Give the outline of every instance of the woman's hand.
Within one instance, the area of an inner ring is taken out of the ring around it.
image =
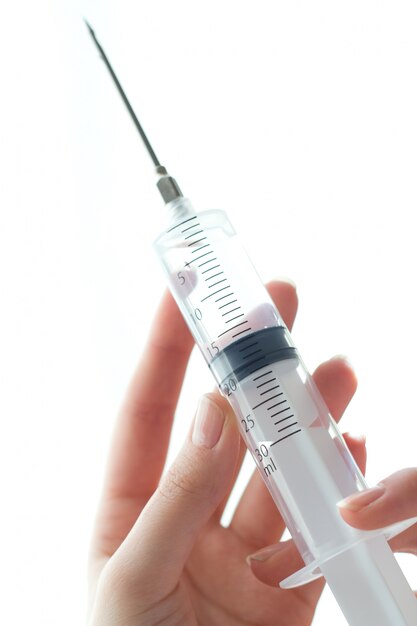
[[[169,471],[162,477],[174,414],[193,343],[192,338],[171,296],[167,292],[159,308],[146,350],[133,379],[117,423],[92,542],[89,568],[91,599],[89,626],[213,625],[306,626],[310,624],[323,587],[322,579],[292,590],[281,590],[277,583],[304,564],[291,541],[274,546],[273,573],[261,553],[246,561],[247,557],[265,546],[280,541],[285,525],[256,469],[227,528],[220,524],[221,516],[240,468],[246,448],[240,436],[236,419],[228,402],[216,392],[206,395],[200,402],[194,422],[179,454]],[[336,358],[322,364],[314,374],[314,378],[335,419],[339,420],[356,389],[356,378],[345,360]],[[269,292],[289,327],[294,322],[297,306],[296,290],[287,283],[274,281],[268,285]],[[346,436],[346,440],[363,472],[366,458],[364,440]]]
[[[341,513],[346,522],[357,528],[367,530],[381,528],[403,520],[417,517],[417,468],[409,468],[398,471],[382,481],[376,486],[350,497],[339,503]],[[417,523],[390,540],[390,546],[394,551],[411,553],[417,556]]]

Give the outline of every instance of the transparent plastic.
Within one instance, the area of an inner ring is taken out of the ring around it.
[[[188,202],[177,201],[172,208],[172,225],[155,241],[154,246],[166,272],[172,293],[194,337],[222,392],[230,401],[239,422],[240,431],[283,518],[306,565],[303,569],[281,582],[282,587],[294,587],[320,577],[327,568],[327,580],[335,579],[335,586],[340,576],[343,554],[352,554],[359,544],[378,538],[386,545],[386,539],[400,532],[414,522],[409,520],[374,532],[358,531],[344,522],[338,510],[337,501],[368,487],[318,390],[303,363],[279,313],[240,243],[224,211],[208,211],[196,214]],[[417,624],[417,604],[389,548],[392,559],[389,566],[386,558],[384,567],[399,572],[412,612],[411,621],[400,621],[400,612],[396,616],[397,621],[378,622],[378,626]],[[378,557],[374,551],[368,553],[371,572]],[[391,592],[384,586],[380,591],[386,594]],[[352,624],[362,624],[357,616]]]

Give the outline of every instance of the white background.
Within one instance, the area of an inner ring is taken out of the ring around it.
[[[347,354],[356,369],[360,388],[343,421],[343,429],[368,435],[370,484],[399,468],[415,465],[417,311],[416,282],[417,9],[414,1],[219,1],[25,1],[0,4],[1,114],[0,118],[1,426],[1,622],[9,625],[70,626],[83,623],[85,606],[85,559],[112,426],[129,378],[144,344],[165,281],[150,245],[159,232],[163,207],[155,188],[151,163],[80,17],[90,19],[162,161],[169,167],[197,208],[225,208],[264,280],[289,275],[297,284],[301,307],[293,336],[310,370],[336,353]],[[193,354],[178,410],[170,454],[171,460],[187,429],[200,394],[212,386],[199,354]],[[345,623],[328,591],[318,606],[316,626],[338,626]],[[413,586],[417,586],[417,564],[411,556],[399,559]]]

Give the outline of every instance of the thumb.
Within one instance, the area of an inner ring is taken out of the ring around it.
[[[201,530],[210,518],[218,505],[230,488],[238,458],[240,438],[235,415],[229,403],[215,392],[201,397],[192,427],[178,456],[169,470],[163,477],[157,489],[151,497],[131,531],[115,555],[119,571],[123,569],[123,578],[146,596],[148,601],[168,592],[177,584],[189,554]]]

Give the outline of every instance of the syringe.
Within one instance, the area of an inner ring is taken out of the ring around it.
[[[154,242],[154,248],[165,270],[171,292],[222,393],[232,404],[243,437],[305,563],[305,567],[279,583],[282,588],[296,587],[324,575],[350,626],[415,626],[417,622],[417,601],[386,541],[412,525],[416,520],[410,520],[376,531],[360,531],[346,524],[338,512],[337,501],[368,487],[303,362],[279,313],[241,245],[225,213],[219,210],[196,212],[175,181],[158,160],[93,30],[87,23],[91,35],[119,91],[154,163],[158,177],[157,185],[168,210],[167,228]]]

